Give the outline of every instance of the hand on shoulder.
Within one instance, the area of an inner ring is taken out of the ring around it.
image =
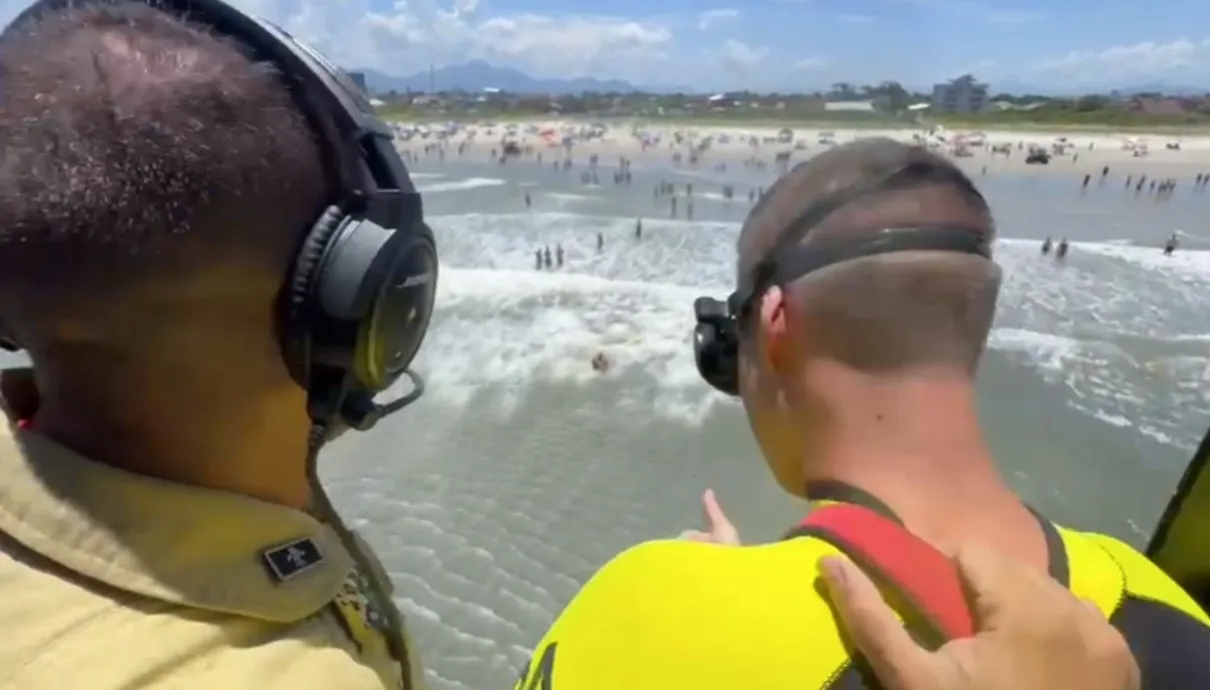
[[[1100,612],[1042,573],[982,549],[970,548],[960,552],[955,561],[971,596],[977,631],[975,637],[948,643],[933,653],[915,643],[867,576],[847,559],[825,558],[820,568],[846,629],[887,690],[1139,690],[1140,671],[1123,637],[1108,623]]]

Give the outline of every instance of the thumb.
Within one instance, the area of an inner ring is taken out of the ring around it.
[[[718,500],[715,493],[712,489],[708,489],[702,494],[703,508],[709,531],[724,541],[733,541],[738,542],[739,538],[738,531],[727,517]]]
[[[702,500],[704,512],[707,523],[710,528],[715,529],[721,527],[733,527],[722,508],[713,489],[707,489],[703,494]]]
[[[933,676],[935,661],[930,653],[916,643],[888,605],[875,585],[863,571],[846,558],[829,555],[820,561],[820,570],[832,602],[854,645],[861,653],[887,690],[906,690],[911,688],[932,686],[921,681]]]

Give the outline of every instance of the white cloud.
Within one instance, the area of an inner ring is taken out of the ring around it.
[[[849,13],[834,14],[833,20],[840,23],[857,24],[868,24],[875,21],[875,17],[867,14]]]
[[[738,19],[739,15],[739,11],[735,9],[724,8],[710,10],[699,13],[697,27],[701,31],[706,31],[719,24]]]
[[[814,56],[794,62],[792,66],[793,70],[798,71],[816,71],[824,69],[831,66],[831,60],[821,56]]]
[[[341,63],[375,68],[392,74],[419,70],[431,62],[441,64],[479,58],[523,68],[541,76],[578,76],[591,72],[607,72],[610,76],[642,74],[654,61],[663,59],[674,41],[672,31],[661,23],[606,16],[517,14],[480,17],[473,0],[445,9],[433,0],[396,2],[391,12],[369,12],[356,24],[360,37],[336,38],[330,43],[350,53]],[[343,12],[348,10],[333,2]]]
[[[1072,51],[1060,57],[1044,61],[1036,66],[1035,71],[1081,83],[1104,83],[1108,78],[1115,81],[1166,77],[1210,70],[1210,37],[1200,41],[1183,38],[1168,42],[1147,41],[1129,45],[1118,45],[1099,50]]]
[[[320,50],[334,62],[347,67],[368,68],[402,76],[426,69],[431,62],[440,65],[478,58],[523,69],[538,76],[565,77],[593,74],[652,82],[652,65],[665,59],[675,40],[670,25],[657,20],[572,14],[490,13],[480,0],[397,0],[385,9],[369,0],[228,0],[240,8],[271,19]],[[30,0],[0,0],[0,22],[6,23],[28,4]]]
[[[754,47],[734,39],[728,39],[723,46],[722,64],[729,70],[740,72],[749,71],[757,67],[765,60],[770,50],[766,47]]]

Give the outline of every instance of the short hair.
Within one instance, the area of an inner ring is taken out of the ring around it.
[[[0,142],[0,310],[11,327],[23,319],[83,318],[112,298],[134,297],[170,285],[187,285],[192,278],[226,265],[285,272],[307,222],[321,213],[330,191],[318,139],[279,73],[269,65],[254,63],[239,45],[163,9],[135,1],[78,4],[12,27],[0,41]]]
[[[811,336],[823,355],[870,374],[892,374],[923,366],[954,367],[973,373],[986,346],[994,316],[1000,283],[1000,268],[983,257],[935,252],[905,252],[857,259],[830,266],[797,281],[790,291],[813,321],[823,324]],[[807,208],[839,192],[910,169],[922,173],[914,179],[909,171],[905,183],[859,196],[828,215],[801,240],[804,248],[821,239],[872,232],[889,227],[936,224],[960,224],[979,234],[989,256],[996,229],[989,208],[968,178],[950,161],[923,148],[880,138],[860,140],[828,151],[798,165],[777,181],[747,218],[739,238],[739,281],[748,280],[756,264],[772,249]]]

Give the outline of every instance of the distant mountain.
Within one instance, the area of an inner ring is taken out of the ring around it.
[[[437,91],[462,90],[474,92],[492,88],[514,93],[576,94],[586,92],[696,93],[701,90],[678,85],[637,85],[625,80],[588,77],[565,79],[548,79],[533,77],[518,69],[494,66],[483,60],[472,61],[436,68],[431,75],[426,71],[400,77],[369,69],[357,70],[365,74],[367,86],[373,92],[428,92],[431,84]],[[993,81],[989,87],[992,94],[1005,93],[1018,95],[1031,94],[1059,97],[1097,93],[1107,94],[1112,91],[1127,95],[1158,92],[1173,96],[1200,95],[1210,91],[1210,87],[1181,86],[1158,82],[1140,84],[1117,88],[1106,85],[1076,85],[1065,87],[1048,87],[1013,81]],[[929,87],[923,89],[924,94],[932,91]]]
[[[1198,87],[1167,84],[1162,82],[1153,82],[1117,89],[1119,93],[1130,95],[1142,93],[1161,93],[1168,96],[1199,96],[1210,92],[1210,87]]]
[[[514,93],[541,93],[568,94],[588,92],[674,92],[682,89],[675,87],[637,86],[625,80],[584,77],[569,79],[546,79],[533,77],[517,69],[494,66],[483,60],[474,60],[469,62],[436,68],[431,74],[426,71],[403,77],[389,75],[373,70],[361,70],[366,76],[367,85],[372,92],[405,91],[427,92],[431,84],[437,91],[462,90],[474,92],[492,88]]]

